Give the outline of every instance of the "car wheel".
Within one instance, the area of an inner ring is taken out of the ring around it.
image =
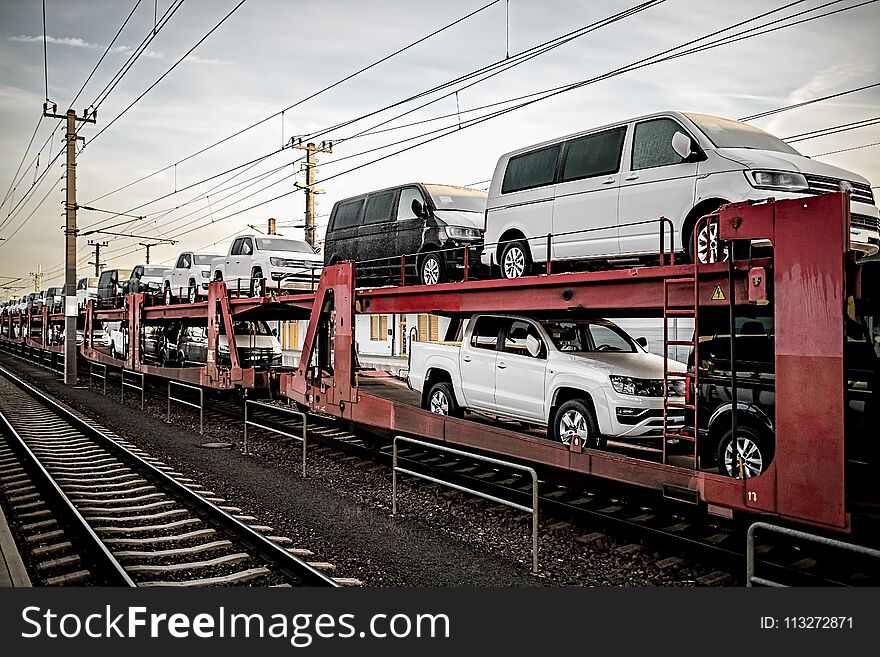
[[[573,437],[579,436],[582,447],[602,449],[606,446],[607,440],[600,435],[594,413],[588,404],[579,399],[573,399],[565,402],[557,409],[553,421],[553,438],[565,445],[570,445]]]
[[[422,256],[419,270],[420,274],[420,282],[424,285],[433,285],[443,282],[443,260],[439,253],[428,253]]]
[[[502,250],[499,264],[502,277],[508,279],[518,278],[527,275],[531,269],[531,257],[530,250],[526,242],[522,241],[514,241],[506,244]]]
[[[164,293],[164,305],[172,305],[173,301],[173,298],[170,287],[166,287]]]
[[[462,412],[455,399],[454,391],[452,385],[447,382],[438,382],[432,386],[425,400],[425,409],[435,414],[456,417],[461,416]]]
[[[697,257],[699,264],[705,264],[719,262],[726,262],[729,258],[729,247],[727,244],[721,245],[718,238],[718,227],[717,222],[701,222],[700,229],[696,242],[696,247],[697,251],[695,257],[693,234],[689,240],[689,255],[691,262],[695,262],[694,258]]]
[[[191,281],[190,280],[190,284],[188,294],[188,300],[190,304],[196,303],[198,299],[196,286],[195,282]]]
[[[731,429],[727,429],[719,442],[717,455],[719,474],[739,479],[755,477],[763,473],[770,461],[771,455],[770,445],[755,431],[747,426],[737,426],[737,453],[735,459],[733,455],[733,434]]]

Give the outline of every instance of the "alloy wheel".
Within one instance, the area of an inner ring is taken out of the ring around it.
[[[430,402],[430,412],[441,415],[449,415],[449,400],[442,390],[437,390],[431,395]]]
[[[505,278],[519,278],[525,273],[525,254],[517,244],[508,248],[505,252],[502,265],[504,272]]]
[[[719,254],[718,225],[713,221],[702,226],[699,233],[697,246],[699,263],[704,264],[719,262],[726,262],[729,257],[729,249],[726,244]]]
[[[732,459],[733,441],[728,444],[724,453],[724,466],[727,474],[738,479],[753,477],[763,473],[763,456],[759,444],[750,437],[743,435],[736,440],[737,449],[736,462]]]
[[[425,285],[433,285],[438,283],[440,278],[440,272],[439,263],[435,257],[427,257],[424,261],[422,267],[422,280]]]
[[[579,411],[572,409],[565,412],[559,420],[559,434],[561,441],[564,445],[570,445],[572,439],[575,435],[579,435],[581,439],[581,444],[586,446],[590,439],[587,421]]]

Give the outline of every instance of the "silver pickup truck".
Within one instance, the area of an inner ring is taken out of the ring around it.
[[[577,433],[585,446],[603,448],[609,436],[616,439],[658,436],[662,434],[664,397],[663,359],[646,351],[647,340],[635,340],[610,321],[599,319],[536,319],[514,316],[481,314],[473,316],[466,326],[462,343],[412,343],[408,385],[422,394],[422,407],[435,413],[460,416],[464,410],[478,411],[548,428],[549,437],[567,445]],[[668,396],[678,402],[684,401],[684,379],[670,379]],[[669,425],[678,426],[684,421],[682,409],[669,409]],[[685,372],[685,364],[668,359],[669,372]]]

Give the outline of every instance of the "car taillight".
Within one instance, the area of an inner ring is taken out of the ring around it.
[[[692,384],[692,375],[688,373],[685,377],[685,404],[691,404],[693,399]]]

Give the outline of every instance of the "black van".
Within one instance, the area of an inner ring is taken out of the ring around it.
[[[773,458],[775,443],[775,351],[774,322],[768,306],[751,309],[750,313],[737,316],[735,322],[737,377],[737,418],[738,452],[743,458],[735,463],[733,459],[731,416],[733,410],[731,380],[729,314],[726,308],[715,309],[700,316],[699,370],[699,393],[698,400],[700,423],[699,437],[702,468],[718,467],[719,473],[739,478],[757,476],[767,468]],[[880,387],[880,337],[878,308],[863,304],[854,317],[847,317],[844,362],[846,385],[844,393],[844,446],[849,474],[877,466],[880,455],[880,435],[876,432],[880,415],[878,407]],[[693,413],[689,412],[686,416],[687,433],[692,433]],[[689,368],[694,367],[691,353]]]
[[[348,260],[357,261],[357,280],[380,284],[392,282],[400,283],[401,256],[405,256],[405,275],[427,285],[458,279],[462,275],[465,245],[471,247],[468,266],[477,267],[482,244],[487,193],[470,188],[418,183],[410,183],[341,200],[334,205],[326,235],[324,249],[324,264],[329,265]]]
[[[97,295],[97,307],[104,308],[115,307],[120,304],[123,297],[123,284],[127,282],[132,273],[130,269],[110,269],[102,272],[99,279]]]

